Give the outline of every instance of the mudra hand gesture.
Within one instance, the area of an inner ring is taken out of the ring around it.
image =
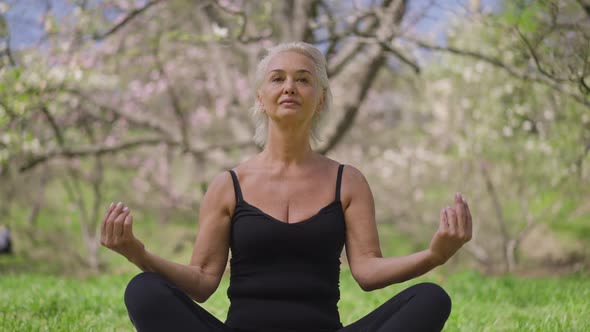
[[[430,244],[429,249],[437,264],[443,264],[451,257],[467,242],[471,240],[472,236],[472,219],[468,204],[461,194],[455,193],[454,206],[450,206],[442,209],[440,215],[440,222],[439,227]]]
[[[133,224],[133,218],[128,207],[120,202],[117,204],[111,203],[111,204],[102,223],[100,244],[124,256],[130,261],[134,262],[137,258],[141,256],[145,250],[143,243],[134,236],[132,228]]]

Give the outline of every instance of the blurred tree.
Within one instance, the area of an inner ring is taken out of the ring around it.
[[[470,252],[486,266],[495,264],[493,257],[499,251],[508,269],[514,268],[518,244],[539,219],[550,220],[536,199],[547,189],[556,194],[575,186],[567,176],[573,157],[579,183],[587,182],[588,128],[588,16],[582,1],[507,1],[499,13],[484,12],[480,1],[470,1],[445,42],[432,42],[415,27],[432,8],[443,7],[442,2],[430,1],[421,6],[400,0],[360,2],[319,0],[287,1],[160,1],[91,0],[73,2],[66,15],[56,12],[47,0],[40,19],[46,33],[37,46],[26,49],[10,50],[10,32],[0,12],[0,93],[0,172],[3,196],[20,204],[30,199],[29,227],[33,226],[42,206],[67,206],[80,224],[89,266],[99,268],[97,232],[106,201],[122,196],[129,205],[157,211],[160,222],[167,222],[177,210],[192,216],[212,174],[230,167],[259,149],[251,142],[253,128],[247,111],[253,103],[252,77],[262,49],[280,41],[301,40],[317,45],[326,55],[336,102],[316,150],[356,161],[379,182],[374,188],[380,201],[398,197],[398,203],[380,217],[399,219],[398,228],[417,235],[418,243],[430,234],[442,198],[451,194],[453,186],[473,190],[477,210],[484,195],[491,201],[482,204],[482,220],[496,222],[497,230],[480,229],[494,240],[474,243]],[[504,190],[519,194],[518,208],[506,207]],[[62,194],[46,200],[43,188],[50,186]],[[34,196],[16,192],[32,185],[40,188]],[[449,172],[463,172],[472,178],[451,179]],[[423,50],[441,52],[449,55],[434,59]],[[542,183],[545,178],[558,178],[549,188]],[[564,209],[551,208],[555,217]],[[551,206],[558,206],[559,199],[551,199]],[[347,145],[337,145],[348,136]],[[557,162],[543,163],[554,157]]]
[[[588,52],[588,39],[582,38],[588,22],[573,14],[574,2],[570,2],[561,19],[573,21],[570,28],[579,38],[574,42],[555,37],[552,48],[536,46],[534,52],[518,26],[527,26],[534,35],[533,26],[544,30],[548,23],[526,23],[514,18],[519,9],[509,4],[504,11],[494,14],[477,14],[478,20],[459,20],[448,34],[447,46],[427,46],[444,52],[425,69],[420,77],[404,76],[399,79],[389,79],[389,85],[378,84],[367,103],[372,106],[358,127],[367,129],[352,133],[350,144],[361,143],[354,162],[369,159],[363,169],[369,169],[379,186],[378,203],[391,206],[390,220],[402,220],[395,226],[423,244],[431,235],[425,230],[432,227],[437,216],[427,211],[435,211],[442,197],[450,194],[449,188],[456,188],[469,194],[479,217],[474,240],[466,247],[472,256],[488,270],[514,271],[519,265],[519,254],[530,256],[531,252],[520,252],[521,245],[534,231],[543,229],[542,224],[549,224],[553,230],[575,229],[576,234],[570,242],[587,241],[588,228],[581,226],[588,217],[588,160],[587,140],[590,134],[590,116],[584,91],[578,87],[587,73],[573,71],[579,76],[568,80],[560,78],[566,68],[584,68],[588,62],[587,57],[579,57],[577,52]],[[524,6],[536,14],[528,13],[526,20],[543,20],[548,12],[558,10],[552,5]],[[578,262],[577,253],[565,254],[545,251],[545,259],[551,255],[570,264]],[[535,58],[554,56],[560,60],[539,66]],[[543,243],[537,243],[536,252],[543,251]],[[537,79],[538,75],[545,75],[546,79]],[[584,245],[568,244],[578,248]],[[404,220],[423,221],[412,223]]]

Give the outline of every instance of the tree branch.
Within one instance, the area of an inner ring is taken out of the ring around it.
[[[106,38],[115,33],[141,14],[154,5],[162,1],[163,0],[152,0],[142,7],[133,10],[120,22],[112,27],[107,31],[101,34],[96,34],[93,36],[93,40],[100,41]]]
[[[240,148],[255,145],[250,140],[246,141],[230,142],[204,146],[197,148],[190,147],[187,151],[182,142],[161,138],[163,137],[146,137],[127,141],[116,145],[98,145],[86,146],[75,148],[64,148],[46,152],[32,156],[25,164],[19,167],[20,172],[28,171],[42,163],[58,157],[65,158],[74,158],[90,156],[98,156],[108,154],[116,153],[145,146],[151,146],[163,143],[180,148],[186,152],[198,156],[202,156],[212,149],[219,149],[228,150],[234,148]]]
[[[548,72],[544,69],[542,65],[539,57],[535,49],[531,43],[517,27],[515,29],[518,35],[525,45],[528,52],[533,59],[536,67],[539,72],[550,80],[557,82],[562,82],[569,81],[568,79],[558,78],[553,74]]]
[[[42,105],[41,108],[42,113],[44,114],[48,121],[60,146],[63,146],[65,143],[62,133],[57,124],[57,123],[53,117],[50,113],[46,105]]]
[[[358,83],[355,87],[349,94],[351,99],[343,106],[344,110],[344,114],[336,125],[336,128],[327,141],[318,148],[319,153],[325,154],[337,144],[351,127],[366,96],[368,91],[375,80],[378,72],[385,62],[385,50],[381,44],[371,43],[366,49],[365,55],[367,59],[366,65],[363,66],[364,70],[360,73],[356,74]],[[367,24],[367,28],[360,32],[357,26],[360,19],[358,15],[354,23],[353,27],[360,39],[378,31],[382,31],[378,34],[385,36],[394,35],[406,12],[406,0],[394,0],[396,1],[385,0],[376,11],[381,10],[381,14],[363,14],[362,17],[368,17],[372,20]],[[355,40],[351,48],[352,50],[345,60],[348,61],[355,54],[360,51],[361,43]],[[391,14],[392,18],[387,17]]]
[[[238,16],[240,19],[240,27],[239,32],[237,36],[237,39],[241,41],[244,37],[248,20],[248,18],[244,11],[236,11],[228,8],[220,4],[218,0],[215,0],[211,2],[215,5],[215,7],[220,9],[220,10],[233,16]]]
[[[582,8],[590,20],[590,4],[585,3],[581,0],[577,0],[577,2]]]
[[[352,39],[346,44],[342,46],[338,52],[335,51],[338,42],[346,37],[350,34],[357,35],[369,35],[376,29],[378,22],[375,13],[371,11],[356,13],[345,31],[339,34],[336,33],[334,28],[330,29],[331,33],[330,37],[326,41],[330,42],[329,50],[332,50],[331,54],[327,54],[328,58],[328,76],[333,77],[339,74],[346,66],[363,48],[363,44],[356,39]],[[365,18],[371,21],[369,21],[365,30],[361,31],[358,26]],[[315,41],[319,43],[323,41]],[[325,6],[327,11],[328,6]]]
[[[10,45],[11,38],[10,37],[10,32],[7,32],[6,41],[6,46],[5,51],[4,49],[2,53],[4,53],[7,57],[11,66],[14,67],[16,66],[16,62],[12,54],[11,48]],[[1,52],[0,55],[2,55]]]
[[[272,37],[272,29],[266,30],[266,32],[258,35],[252,36],[246,36],[246,30],[248,23],[248,17],[244,11],[237,11],[226,7],[220,4],[218,0],[214,0],[212,3],[214,7],[230,15],[234,16],[238,16],[240,21],[238,34],[235,38],[237,41],[243,44],[246,44],[259,41],[268,38]],[[226,43],[232,40],[229,38],[220,42]],[[210,6],[209,4],[205,5],[205,9]]]
[[[361,75],[358,79],[359,82],[358,87],[355,91],[351,93],[351,98],[352,102],[347,105],[344,105],[344,115],[337,125],[334,133],[329,138],[326,144],[319,147],[318,152],[324,154],[330,150],[337,144],[352,125],[360,107],[365,98],[368,91],[375,79],[379,70],[385,61],[383,51],[380,46],[374,45],[370,51],[368,56],[370,60],[366,66],[366,70]]]
[[[103,110],[111,113],[126,120],[130,123],[139,127],[150,129],[155,131],[165,136],[166,138],[171,139],[175,138],[174,131],[162,124],[162,121],[150,117],[145,114],[135,115],[127,113],[112,107],[98,102],[84,93],[82,91],[70,88],[64,88],[63,92],[67,92],[82,98],[86,102]]]
[[[363,44],[357,41],[351,41],[350,43],[342,47],[340,51],[336,54],[335,54],[333,58],[329,58],[328,71],[329,77],[333,77],[339,74],[342,70],[362,49]]]
[[[170,99],[172,104],[172,108],[177,119],[178,125],[181,133],[181,137],[185,150],[190,150],[190,143],[188,135],[187,124],[183,110],[179,99],[173,86],[172,87],[172,82],[169,78],[160,59],[159,52],[161,38],[160,40],[159,36],[154,51],[154,55],[156,67],[158,71],[166,81],[166,90]]]
[[[460,49],[451,46],[445,47],[436,45],[410,37],[404,35],[404,38],[422,48],[450,53],[452,54],[470,57],[479,60],[481,60],[494,66],[502,69],[514,77],[524,80],[529,80],[543,84],[555,90],[572,98],[577,102],[589,108],[590,108],[590,102],[583,97],[569,91],[564,87],[556,82],[544,76],[537,75],[523,71],[504,63],[500,60],[496,58],[473,51]]]
[[[382,41],[376,38],[358,37],[358,38],[365,43],[374,43],[379,45],[386,51],[393,54],[400,60],[404,63],[411,67],[416,74],[419,74],[421,70],[418,64],[414,61],[410,59],[392,46],[388,42]]]

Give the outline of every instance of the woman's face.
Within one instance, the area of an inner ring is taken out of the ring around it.
[[[311,125],[311,121],[315,112],[321,111],[323,100],[323,90],[316,75],[313,60],[302,54],[291,51],[286,51],[275,55],[270,61],[257,97],[262,106],[263,111],[275,122]]]

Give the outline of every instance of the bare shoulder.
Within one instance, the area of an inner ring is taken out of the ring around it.
[[[216,175],[209,184],[204,198],[202,203],[203,205],[212,206],[223,209],[227,213],[232,213],[235,206],[235,197],[233,183],[231,175],[228,171],[223,171]]]
[[[216,175],[210,183],[207,189],[207,193],[218,194],[226,194],[231,191],[233,195],[233,183],[231,175],[229,171],[223,171]]]
[[[329,170],[336,169],[338,168],[341,163],[337,161],[325,156],[318,153],[316,153],[316,157],[315,161],[316,165],[320,165],[321,168]]]
[[[342,178],[341,197],[343,204],[345,208],[349,206],[352,201],[359,196],[370,196],[371,199],[372,196],[369,184],[365,176],[360,170],[353,166],[347,164],[344,168]],[[365,198],[370,198],[368,197],[362,197]]]
[[[261,168],[257,160],[258,155],[255,155],[241,162],[233,168],[234,171],[240,180],[242,176],[247,174],[251,172],[255,172]],[[231,175],[227,172],[230,177],[230,182],[232,181],[231,179]],[[232,184],[232,189],[233,187],[233,182]]]
[[[357,190],[359,186],[368,186],[368,182],[363,174],[360,170],[353,166],[348,164],[344,164],[343,172],[342,177],[342,196],[345,196],[346,193],[350,194]],[[337,169],[341,164],[341,163],[325,156],[320,155],[319,158],[325,169]]]
[[[367,181],[363,173],[357,168],[351,165],[347,164],[344,166],[343,179],[345,179],[352,183],[361,182],[367,183]]]

